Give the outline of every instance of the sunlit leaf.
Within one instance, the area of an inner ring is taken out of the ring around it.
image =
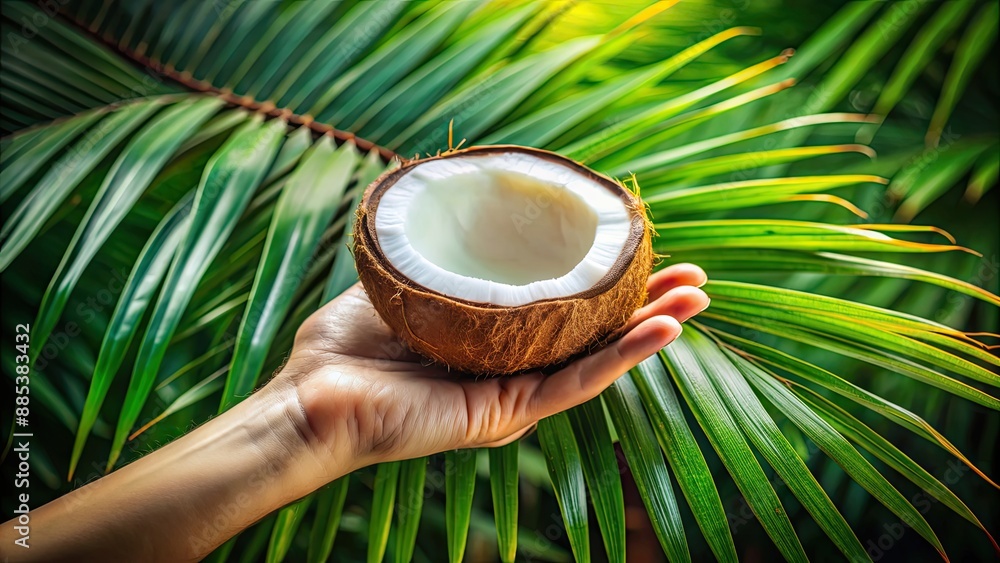
[[[274,157],[285,133],[285,125],[279,120],[263,126],[259,120],[253,120],[237,130],[209,163],[196,193],[187,234],[181,242],[167,275],[138,352],[136,365],[117,425],[108,467],[112,467],[151,390],[172,336],[197,284],[231,232]]]

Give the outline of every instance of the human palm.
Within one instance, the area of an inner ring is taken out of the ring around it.
[[[704,309],[710,300],[698,287],[706,281],[705,273],[695,265],[673,265],[651,276],[647,285],[649,303],[634,313],[619,339],[549,375],[538,371],[511,376],[480,379],[450,371],[442,365],[431,364],[408,348],[377,315],[361,285],[357,284],[309,317],[298,330],[290,358],[279,379],[293,382],[309,426],[320,449],[349,459],[349,465],[356,468],[378,462],[412,458],[456,448],[503,445],[522,436],[540,419],[592,399],[626,371],[676,338],[681,332],[680,324]],[[349,435],[349,444],[341,443]]]

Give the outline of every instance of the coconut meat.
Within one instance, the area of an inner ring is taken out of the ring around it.
[[[503,306],[518,306],[536,301],[563,298],[588,290],[604,277],[622,253],[631,230],[631,216],[624,200],[590,178],[562,164],[528,154],[511,152],[445,158],[427,161],[412,168],[383,193],[375,211],[375,229],[380,250],[393,267],[411,281],[450,297]]]

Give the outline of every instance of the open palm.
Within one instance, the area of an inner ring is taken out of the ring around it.
[[[358,467],[377,461],[412,458],[450,449],[508,443],[526,433],[537,420],[592,399],[623,373],[676,338],[682,330],[679,324],[706,308],[710,300],[698,287],[706,282],[706,274],[694,265],[677,264],[652,275],[648,283],[649,304],[636,311],[619,339],[600,350],[579,359],[549,376],[539,371],[513,376],[479,380],[449,371],[446,366],[431,364],[410,350],[377,315],[360,283],[312,315],[298,330],[293,351],[282,377],[294,381],[312,430],[329,451],[353,457],[351,465]],[[330,442],[334,437],[351,436],[349,448]]]

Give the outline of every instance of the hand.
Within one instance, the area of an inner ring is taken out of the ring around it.
[[[266,387],[190,433],[124,467],[31,512],[32,549],[18,554],[25,561],[196,561],[264,515],[353,470],[377,462],[413,458],[451,449],[505,444],[523,435],[536,421],[593,398],[627,370],[677,337],[682,322],[706,308],[709,298],[697,287],[706,281],[705,273],[694,265],[674,265],[652,276],[647,285],[651,303],[635,312],[621,338],[549,376],[535,373],[477,381],[425,363],[407,350],[378,317],[360,286],[355,286],[311,316],[300,328],[288,364]],[[17,519],[0,526],[1,545],[14,545]]]
[[[274,384],[291,383],[297,393],[306,421],[307,442],[312,442],[322,465],[345,472],[379,462],[413,458],[451,449],[502,445],[523,436],[538,420],[592,399],[626,371],[676,338],[682,332],[679,324],[707,308],[710,299],[698,287],[706,282],[706,273],[696,266],[680,263],[652,275],[648,282],[649,303],[634,313],[621,338],[549,376],[538,372],[478,381],[431,364],[406,348],[376,313],[359,283],[312,315],[300,328],[289,360]]]

